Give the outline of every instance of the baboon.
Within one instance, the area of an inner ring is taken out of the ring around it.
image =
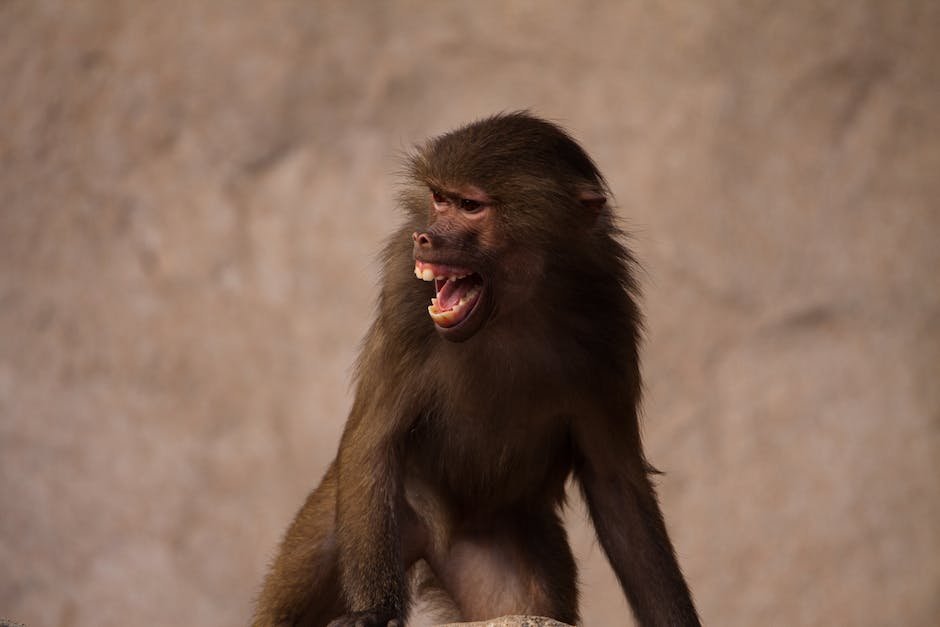
[[[559,517],[570,475],[579,483],[600,542],[641,625],[698,625],[699,620],[665,527],[641,443],[637,414],[641,388],[638,355],[640,328],[634,261],[612,214],[607,183],[588,154],[561,127],[522,111],[492,116],[430,140],[407,157],[407,183],[399,196],[406,220],[385,246],[377,315],[363,343],[355,374],[355,397],[335,460],[290,527],[265,582],[254,625],[403,626],[410,604],[406,572],[422,559],[467,621],[509,614],[545,615],[570,624],[579,621],[575,562]]]

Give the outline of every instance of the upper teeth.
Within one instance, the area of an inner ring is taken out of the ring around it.
[[[445,275],[436,275],[432,269],[432,268],[425,266],[420,262],[416,262],[414,272],[416,278],[426,281],[443,280],[447,280],[452,281],[464,278],[469,275],[468,273]]]

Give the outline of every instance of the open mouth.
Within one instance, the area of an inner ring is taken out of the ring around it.
[[[453,266],[416,261],[414,271],[416,277],[422,280],[434,282],[436,294],[431,300],[428,312],[436,326],[442,329],[450,329],[458,326],[468,319],[476,309],[483,291],[483,279],[479,274],[467,269]]]

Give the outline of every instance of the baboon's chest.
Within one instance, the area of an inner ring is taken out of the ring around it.
[[[525,500],[528,494],[541,493],[550,483],[563,484],[571,465],[571,450],[567,417],[545,402],[515,400],[502,406],[497,402],[479,402],[463,408],[454,407],[424,416],[409,443],[408,456],[416,460],[426,480],[437,486],[445,498],[479,507],[501,507]]]

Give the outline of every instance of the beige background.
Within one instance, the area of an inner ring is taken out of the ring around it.
[[[937,2],[405,2],[67,2],[0,0],[0,616],[35,625],[242,625],[279,536],[332,455],[350,400],[346,383],[358,342],[372,315],[378,245],[395,223],[396,155],[416,141],[487,113],[526,107],[566,124],[606,172],[642,263],[649,331],[644,364],[648,390],[644,428],[652,461],[668,472],[660,481],[666,516],[703,617],[711,625],[936,625],[940,620],[940,8]],[[575,501],[569,519],[581,562],[585,625],[629,625],[625,604]]]

